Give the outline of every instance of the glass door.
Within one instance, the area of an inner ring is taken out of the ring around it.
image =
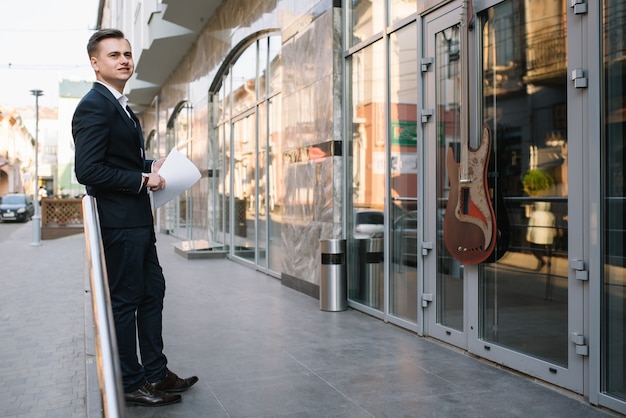
[[[576,121],[568,122],[570,115],[581,121],[584,114],[574,114],[580,108],[581,94],[572,86],[567,69],[568,59],[576,59],[575,52],[568,57],[567,39],[568,35],[567,14],[561,1],[528,2],[509,0],[480,12],[479,40],[482,59],[478,67],[484,81],[480,95],[482,120],[491,127],[494,159],[492,163],[494,203],[498,210],[498,228],[502,233],[502,249],[495,262],[483,264],[479,277],[479,331],[472,347],[478,354],[577,392],[583,392],[583,360],[587,345],[583,324],[584,284],[576,270],[584,270],[583,249],[582,179],[579,170],[570,173],[569,167],[578,165],[583,147],[582,129],[572,129]]]
[[[192,114],[193,108],[187,101],[183,101],[177,104],[168,122],[166,134],[167,144],[167,152],[174,148],[190,159],[192,150],[191,132],[192,126]],[[177,197],[165,204],[167,231],[174,236],[183,240],[193,241],[192,197],[191,192],[188,188]]]
[[[418,280],[418,207],[418,152],[417,127],[417,57],[418,49],[414,48],[417,37],[417,25],[413,23],[390,34],[389,41],[389,116],[390,132],[389,136],[390,150],[389,176],[391,200],[390,211],[390,255],[389,293],[389,320],[411,329],[415,328],[418,318],[417,298]]]
[[[461,88],[466,79],[461,77],[461,55],[465,52],[460,50],[460,9],[456,3],[441,9],[437,14],[426,16],[423,39],[425,56],[422,61],[424,104],[421,114],[421,119],[424,136],[424,173],[434,173],[424,178],[424,240],[422,244],[424,259],[424,288],[421,298],[424,309],[424,333],[460,347],[466,347],[465,325],[466,291],[465,268],[460,262],[450,256],[444,244],[443,226],[444,214],[451,184],[446,169],[446,152],[450,147],[458,154],[461,141],[461,112],[467,109],[461,105]],[[477,267],[471,265],[474,275]]]
[[[624,243],[626,242],[626,190],[624,178],[624,168],[626,164],[626,77],[625,52],[623,40],[625,35],[626,6],[624,2],[606,0],[602,2],[602,72],[605,76],[602,85],[602,135],[601,139],[603,184],[602,191],[602,243],[603,247],[602,260],[601,310],[602,314],[601,341],[601,370],[600,403],[626,415],[626,357],[624,353],[626,346],[626,251]]]
[[[235,121],[232,126],[232,173],[232,194],[231,198],[232,228],[232,252],[234,256],[256,263],[256,240],[257,230],[256,226],[257,212],[257,171],[256,114],[252,113]]]
[[[478,10],[472,25],[461,24],[463,13],[460,1],[427,20],[425,37],[427,57],[432,57],[432,66],[425,74],[426,103],[424,121],[427,172],[437,173],[427,183],[425,201],[434,202],[425,207],[425,241],[434,241],[434,254],[425,258],[426,278],[424,296],[427,333],[483,357],[566,388],[583,393],[583,361],[587,348],[582,309],[585,292],[585,268],[583,247],[582,176],[567,169],[572,164],[582,162],[582,129],[573,131],[568,120],[580,107],[580,94],[573,95],[567,69],[567,12],[560,0],[537,2],[507,0],[484,10]],[[463,177],[449,168],[463,165],[463,152],[470,153],[469,168],[478,167],[486,173],[481,180],[493,211],[495,243],[489,257],[478,264],[457,261],[461,256],[449,252],[444,244],[449,230],[442,227],[446,204],[454,198],[452,190],[468,188],[469,198],[459,213],[475,215],[473,188],[463,184]],[[462,120],[469,116],[469,138],[464,141]],[[468,66],[465,73],[461,64],[466,53]],[[468,88],[468,100],[462,100],[463,88]],[[453,163],[447,155],[450,148],[454,157]]]
[[[418,51],[415,47],[417,36],[417,22],[411,21],[352,54],[349,59],[349,87],[352,112],[350,116],[350,147],[348,161],[350,176],[348,188],[351,210],[347,220],[348,276],[349,300],[367,312],[409,329],[417,330],[418,314],[418,178],[418,151],[417,128],[418,77],[417,72]]]
[[[351,118],[350,163],[351,170],[349,184],[352,211],[348,216],[347,246],[348,250],[348,296],[350,300],[361,305],[363,309],[374,315],[381,316],[384,310],[384,259],[386,183],[386,159],[387,152],[385,126],[385,67],[384,63],[385,51],[383,40],[379,40],[352,55],[349,62],[350,68],[352,113]]]

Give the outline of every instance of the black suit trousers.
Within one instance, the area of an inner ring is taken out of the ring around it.
[[[127,228],[102,228],[102,237],[106,261],[112,308],[115,325],[124,391],[129,392],[136,390],[146,381],[154,382],[163,378],[166,373],[167,358],[163,353],[162,328],[162,314],[165,289],[165,280],[157,256],[154,226]],[[137,355],[137,340],[139,344],[141,363]]]

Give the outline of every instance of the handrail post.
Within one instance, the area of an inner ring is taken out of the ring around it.
[[[111,418],[124,418],[125,405],[121,381],[121,374],[113,316],[112,312],[105,259],[101,236],[96,200],[94,197],[86,195],[82,200],[86,248],[86,254],[89,267],[94,321],[96,330],[96,349],[98,377],[104,412],[104,417]]]

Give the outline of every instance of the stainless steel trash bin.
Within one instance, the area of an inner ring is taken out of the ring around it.
[[[373,308],[382,309],[383,295],[384,273],[383,254],[384,242],[383,238],[372,238],[368,239],[359,240],[359,259],[361,274],[363,295],[362,299],[365,304]]]
[[[326,240],[320,240],[321,264],[321,273],[319,291],[320,309],[324,311],[342,311],[347,309],[347,289],[346,266],[346,242],[342,239],[328,239]]]

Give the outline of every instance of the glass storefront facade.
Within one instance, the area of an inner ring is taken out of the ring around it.
[[[626,46],[625,42],[626,4],[620,1],[604,0],[602,11],[603,42],[602,55],[603,92],[602,129],[603,183],[603,242],[602,319],[602,383],[601,387],[604,392],[622,401],[626,401],[626,282],[624,241],[626,243],[626,224],[624,203],[626,196],[624,184],[625,147],[626,135],[625,125],[626,109]]]
[[[417,125],[418,92],[417,53],[415,42],[417,38],[416,5],[414,1],[395,2],[375,1],[355,3],[347,13],[351,36],[347,47],[350,52],[346,60],[348,98],[346,119],[348,156],[346,165],[349,176],[347,184],[347,222],[349,299],[378,315],[388,315],[412,328],[417,325],[417,289],[418,279],[417,256],[418,218],[418,148]],[[389,26],[403,20],[403,25]]]
[[[482,120],[491,127],[493,152],[492,171],[495,175],[493,189],[497,195],[495,211],[503,243],[497,262],[484,265],[480,279],[481,297],[481,330],[483,339],[562,366],[568,366],[568,177],[567,73],[566,28],[559,2],[544,2],[542,14],[522,2],[506,1],[481,13],[482,67]],[[535,344],[526,344],[531,337]]]
[[[274,104],[280,103],[281,59],[280,36],[275,34],[262,35],[250,42],[243,44],[232,62],[224,62],[220,72],[222,76],[214,81],[211,102],[217,116],[211,127],[213,148],[217,150],[212,161],[213,171],[218,174],[209,195],[213,211],[220,215],[214,217],[210,235],[211,242],[220,244],[235,257],[254,264],[263,270],[278,272],[281,264],[280,219],[281,196],[277,194],[283,179],[281,159],[282,141],[276,118],[281,109]]]
[[[488,0],[474,3],[474,20],[468,25],[464,1],[398,0],[262,2],[244,19],[239,12],[244,0],[227,0],[201,34],[188,55],[161,90],[157,101],[143,114],[145,129],[156,131],[154,154],[162,156],[174,146],[199,165],[204,176],[192,189],[158,212],[159,228],[189,242],[203,241],[228,253],[231,258],[279,278],[287,285],[316,297],[319,283],[319,239],[346,238],[349,307],[588,398],[592,402],[626,414],[626,284],[624,270],[624,96],[624,27],[626,8],[621,0],[579,3],[562,0]],[[462,165],[461,152],[478,150],[488,137],[490,155],[480,162],[495,221],[496,245],[488,260],[477,264],[460,262],[446,245],[445,218],[453,183],[450,154]]]
[[[435,108],[436,126],[435,144],[436,150],[436,212],[437,268],[435,289],[437,300],[436,323],[456,331],[462,332],[464,328],[463,312],[465,291],[462,264],[451,256],[446,247],[444,240],[444,215],[450,191],[450,182],[455,180],[448,175],[446,160],[446,155],[449,148],[453,149],[458,156],[461,144],[461,111],[466,110],[462,107],[461,90],[466,80],[462,79],[461,58],[466,52],[461,49],[460,24],[456,24],[436,32],[434,41],[435,51],[435,86],[436,104]]]

